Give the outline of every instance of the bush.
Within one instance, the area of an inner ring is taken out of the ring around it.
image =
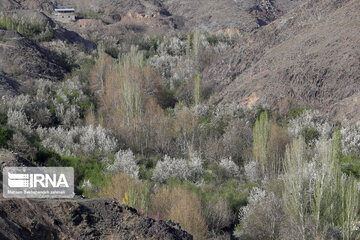
[[[248,205],[244,207],[240,210],[239,217],[241,222],[236,228],[234,235],[242,239],[256,240],[259,239],[279,239],[280,234],[281,220],[283,219],[283,215],[281,207],[281,200],[276,197],[274,193],[270,192],[268,193],[260,189],[255,187],[251,192]]]
[[[8,146],[8,142],[12,139],[13,131],[9,129],[4,126],[0,125],[0,147],[6,147]]]
[[[99,163],[97,160],[97,156],[92,156],[85,158],[72,157],[66,156],[62,156],[60,160],[59,166],[68,167],[74,167],[75,184],[80,187],[85,180],[89,181],[93,187],[100,187],[104,185],[106,181],[106,177],[104,174],[105,169],[103,164]]]
[[[132,178],[128,175],[124,173],[116,174],[110,179],[109,179],[99,193],[98,196],[103,197],[115,198],[119,201],[127,205],[134,207],[143,212],[148,213],[151,203],[150,195],[151,193],[149,184],[140,182]]]
[[[123,151],[121,150],[115,154],[115,159],[113,164],[109,165],[108,165],[107,169],[112,171],[116,173],[118,173],[122,172],[127,174],[135,179],[137,179],[139,174],[139,166],[137,165],[137,161],[132,151],[131,150]]]
[[[106,156],[110,154],[114,154],[118,148],[118,144],[117,140],[110,135],[109,132],[100,126],[95,128],[92,126],[87,126],[85,127],[74,127],[68,130],[61,127],[55,128],[39,128],[36,130],[40,138],[42,144],[45,148],[52,149],[56,152],[61,155],[75,156],[79,154],[90,155],[97,153],[102,156]]]
[[[193,235],[195,239],[207,239],[207,228],[205,220],[201,213],[201,206],[200,202],[194,193],[193,193],[180,186],[178,186],[171,190],[165,187],[160,188],[154,195],[152,198],[152,206],[151,211],[154,216],[158,215],[166,219],[176,222],[178,222],[183,229]]]
[[[320,135],[320,134],[315,128],[309,127],[304,127],[301,132],[301,135],[304,139],[306,144],[308,145],[312,145],[319,139]]]
[[[207,204],[207,205],[205,209],[205,214],[206,222],[209,227],[209,229],[217,233],[231,225],[233,221],[233,214],[227,203],[227,202],[222,199],[219,199],[215,204],[211,202]]]
[[[239,166],[234,163],[231,159],[231,157],[227,158],[224,158],[221,160],[219,165],[225,169],[228,176],[233,178],[237,178],[240,177],[240,170]]]
[[[152,179],[159,182],[163,183],[171,177],[175,177],[182,181],[187,180],[195,182],[200,179],[203,173],[201,158],[196,155],[192,155],[188,162],[184,159],[178,159],[172,158],[166,155],[165,156],[162,161],[158,161],[153,173]]]

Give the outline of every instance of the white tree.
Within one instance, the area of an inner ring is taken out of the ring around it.
[[[136,158],[131,150],[130,149],[125,151],[121,150],[116,153],[114,163],[110,165],[108,165],[108,169],[117,173],[123,172],[133,177],[134,178],[138,178],[139,168]]]

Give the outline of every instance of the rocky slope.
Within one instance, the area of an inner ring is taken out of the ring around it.
[[[230,51],[204,72],[205,84],[213,88],[215,103],[225,103],[236,102],[251,107],[257,104],[266,105],[281,112],[286,112],[291,108],[297,106],[310,106],[329,113],[335,118],[345,117],[355,120],[359,120],[360,114],[359,104],[360,88],[360,23],[360,16],[357,12],[360,8],[360,2],[356,0],[335,1],[331,0],[310,0],[283,17],[242,40]]]
[[[91,239],[162,239],[166,240],[185,239],[192,239],[192,236],[181,229],[180,225],[167,221],[158,221],[141,215],[133,209],[118,203],[116,200],[103,198],[99,199],[84,199],[78,196],[74,199],[69,200],[31,199],[6,199],[2,198],[2,166],[33,166],[32,163],[6,150],[0,150],[0,239],[5,240],[26,240],[35,239],[39,240],[58,239],[74,239],[78,240],[82,239],[86,240]]]
[[[18,81],[18,83],[23,85],[32,84],[33,80],[41,78],[46,79],[60,79],[63,77],[64,71],[61,66],[57,64],[55,60],[48,50],[42,47],[37,43],[14,32],[8,31],[0,30],[0,48],[0,72],[3,72],[7,77]]]
[[[48,79],[53,78],[62,79],[64,71],[54,60],[48,50],[45,49],[40,46],[34,41],[28,39],[14,32],[8,31],[0,30],[0,37],[3,41],[0,42],[0,70],[10,76],[23,81],[42,78]]]
[[[49,239],[124,239],[161,239],[165,240],[186,239],[192,239],[192,236],[182,230],[178,225],[171,222],[159,221],[141,216],[133,209],[120,204],[116,201],[112,199],[85,199],[63,200],[45,200],[23,199],[0,199],[0,239],[6,240]]]

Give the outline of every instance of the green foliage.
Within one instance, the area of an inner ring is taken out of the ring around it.
[[[35,155],[35,161],[38,165],[42,166],[55,167],[59,166],[64,167],[74,167],[75,186],[79,187],[85,180],[89,180],[94,187],[98,187],[103,186],[107,179],[104,175],[105,166],[98,161],[98,157],[96,155],[85,157],[81,157],[61,156],[54,151],[45,148],[38,143],[36,145],[38,149]]]
[[[7,147],[8,142],[12,139],[13,131],[4,126],[0,124],[0,147]]]
[[[317,129],[310,127],[304,127],[301,131],[301,136],[304,138],[305,142],[307,145],[313,143],[314,141],[319,139],[320,135],[320,134],[317,130]]]
[[[61,157],[56,152],[45,148],[38,143],[34,144],[36,145],[38,149],[35,155],[35,162],[40,165],[43,166],[59,166],[59,165],[61,161]]]
[[[358,156],[354,155],[348,155],[344,156],[341,156],[340,159],[341,171],[350,176],[352,176],[359,180],[360,180],[360,159]]]
[[[309,107],[305,107],[301,108],[295,108],[291,110],[289,115],[289,119],[294,119],[301,115],[303,112],[310,109]]]
[[[147,214],[149,211],[151,205],[151,201],[150,184],[147,182],[145,182],[141,187],[141,209]]]
[[[0,124],[2,125],[6,125],[7,121],[7,117],[6,113],[2,112],[0,112]]]
[[[221,37],[220,36],[215,34],[205,33],[206,38],[209,43],[210,44],[214,46],[219,42],[221,41]]]
[[[145,51],[144,55],[146,59],[149,59],[151,57],[152,57],[157,54],[158,47],[162,40],[162,37],[160,36],[153,36],[155,37],[146,38],[141,40],[139,44],[139,50],[141,51]]]
[[[339,161],[342,156],[342,137],[340,131],[338,129],[334,131],[333,138],[334,138],[333,143],[333,147],[334,157]]]
[[[158,160],[156,157],[148,158],[142,158],[142,160],[139,156],[140,160],[139,161],[140,166],[139,171],[139,179],[146,180],[150,180],[152,176],[153,170],[155,167]]]
[[[125,198],[123,199],[123,203],[131,207],[136,207],[136,203],[137,203],[139,197],[137,192],[135,188],[132,185],[127,193],[125,193]]]
[[[73,75],[78,76],[81,82],[87,82],[90,75],[90,73],[95,63],[95,60],[92,58],[87,58],[83,60],[78,64],[80,65],[79,68],[72,69],[72,71]]]
[[[105,183],[106,179],[103,173],[105,169],[103,165],[104,164],[99,163],[97,160],[96,156],[91,156],[87,158],[72,157],[66,156],[61,156],[60,166],[69,167],[73,167],[74,169],[75,180],[75,184],[78,185],[83,181],[85,180],[89,180],[90,181],[92,185],[96,187],[101,186]]]

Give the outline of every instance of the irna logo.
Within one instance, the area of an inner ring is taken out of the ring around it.
[[[74,195],[74,172],[73,168],[65,167],[64,168],[60,167],[5,167],[3,170],[3,196],[6,198],[72,198]]]
[[[65,174],[60,174],[58,177],[56,173],[51,175],[49,174],[18,174],[14,173],[14,174],[9,172],[8,175],[8,186],[14,188],[38,188],[36,187],[48,188],[49,186],[54,188],[65,187],[69,187],[69,185],[66,179]]]

